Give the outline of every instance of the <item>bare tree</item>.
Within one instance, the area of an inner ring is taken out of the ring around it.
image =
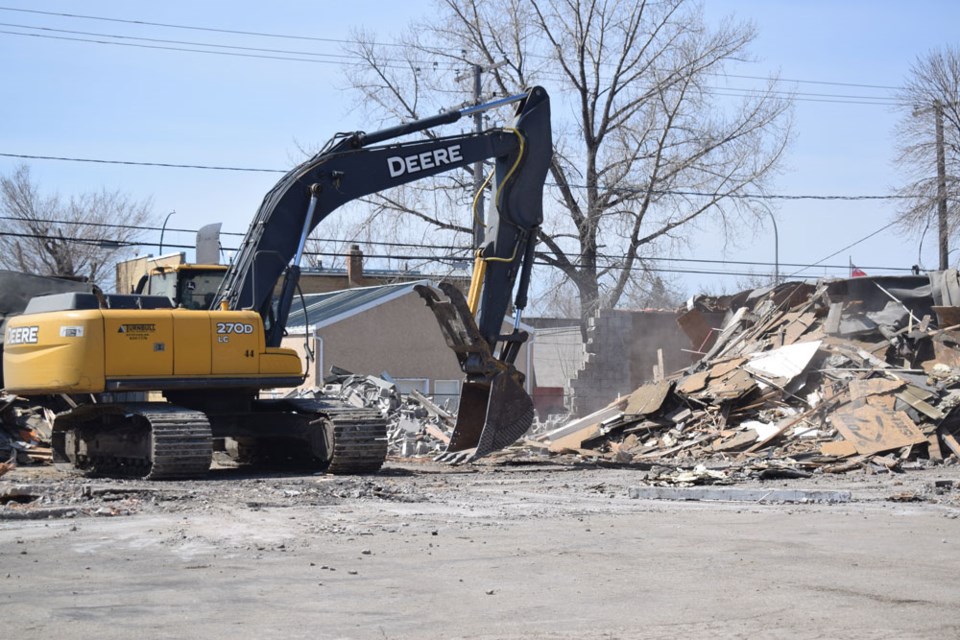
[[[83,278],[95,283],[110,273],[111,263],[129,252],[143,233],[143,227],[153,222],[149,200],[139,202],[120,192],[101,191],[82,194],[65,200],[58,195],[44,195],[33,181],[28,166],[21,165],[11,174],[0,178],[0,266],[33,274]]]
[[[902,115],[897,128],[898,149],[897,164],[903,172],[905,184],[898,189],[898,195],[904,196],[899,212],[899,226],[903,231],[921,234],[931,226],[938,228],[938,215],[945,214],[945,231],[948,237],[954,237],[960,227],[960,179],[960,52],[956,47],[946,46],[932,51],[914,62],[905,83],[898,96],[902,106]],[[938,169],[938,136],[942,139],[942,171]],[[941,135],[936,132],[941,127]]]
[[[429,20],[410,29],[400,48],[379,45],[363,34],[356,36],[354,51],[364,62],[350,80],[367,107],[392,118],[417,118],[434,113],[439,105],[465,93],[449,69],[465,70],[480,64],[494,94],[511,94],[533,84],[543,84],[553,97],[555,151],[549,180],[554,201],[541,233],[539,260],[557,268],[576,289],[582,325],[599,307],[615,307],[645,271],[644,259],[665,250],[708,215],[725,225],[744,220],[755,224],[755,203],[742,197],[747,192],[763,192],[780,161],[790,135],[791,103],[769,85],[739,100],[717,95],[713,87],[729,62],[743,60],[754,33],[751,26],[727,20],[714,29],[707,26],[698,6],[686,0],[437,0],[438,10]],[[435,208],[430,201],[398,198],[394,193],[378,200],[375,212],[404,211],[440,228],[468,235],[472,221],[450,212],[468,210],[471,182],[465,173],[444,178],[447,186],[456,186],[457,207]]]

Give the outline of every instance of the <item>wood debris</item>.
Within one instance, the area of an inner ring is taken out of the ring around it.
[[[919,276],[822,281],[818,284],[788,283],[762,290],[743,292],[725,299],[699,298],[678,320],[703,358],[686,370],[645,385],[601,411],[548,432],[537,438],[555,453],[582,452],[591,457],[624,464],[658,464],[691,470],[675,476],[682,482],[704,477],[702,470],[735,469],[760,477],[803,477],[813,472],[840,473],[858,469],[898,471],[904,463],[937,464],[960,455],[960,322],[945,323],[960,317],[960,308],[941,305],[934,287]],[[726,323],[714,330],[706,330],[700,312],[727,312]]]

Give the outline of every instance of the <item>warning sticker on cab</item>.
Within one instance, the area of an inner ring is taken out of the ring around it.
[[[69,338],[80,338],[84,336],[84,326],[60,326],[60,337]]]

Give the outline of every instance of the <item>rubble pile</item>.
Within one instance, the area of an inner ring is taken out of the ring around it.
[[[728,299],[700,298],[678,320],[703,357],[686,371],[646,384],[595,413],[534,438],[554,453],[569,453],[619,463],[663,463],[673,468],[660,480],[690,484],[723,482],[734,468],[752,477],[803,477],[816,473],[837,473],[855,469],[896,470],[907,464],[955,463],[960,455],[960,411],[955,410],[960,401],[960,306],[960,290],[956,270],[925,276],[864,278],[808,284],[796,282],[739,294]],[[705,319],[708,313],[726,311],[721,330],[711,329]]]
[[[334,366],[322,387],[296,392],[298,397],[333,398],[363,408],[377,409],[387,419],[388,455],[405,457],[420,456],[434,456],[444,451],[457,417],[445,408],[437,405],[430,398],[415,390],[408,394],[401,394],[396,384],[385,373],[380,377],[355,374]]]
[[[22,465],[43,462],[50,462],[52,457],[50,445],[54,416],[54,412],[46,406],[34,403],[26,399],[7,394],[0,394],[0,476],[9,471],[18,464]]]

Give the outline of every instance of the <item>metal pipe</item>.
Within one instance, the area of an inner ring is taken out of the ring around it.
[[[528,97],[528,93],[524,93],[522,94],[516,94],[481,104],[465,108],[457,112],[462,116],[482,112],[508,104],[520,101]]]
[[[767,212],[770,216],[771,220],[773,224],[775,245],[774,266],[775,269],[774,274],[774,285],[779,285],[779,250],[778,229],[774,213],[768,210]]]
[[[163,248],[163,242],[165,230],[168,221],[170,217],[176,213],[175,210],[173,210],[167,214],[165,218],[162,226],[159,244],[158,251],[158,257],[162,256]]]
[[[311,196],[298,245],[296,252],[293,258],[292,264],[299,266],[301,261],[307,239],[311,229],[311,224],[318,200],[319,184],[313,184],[310,188]]]

